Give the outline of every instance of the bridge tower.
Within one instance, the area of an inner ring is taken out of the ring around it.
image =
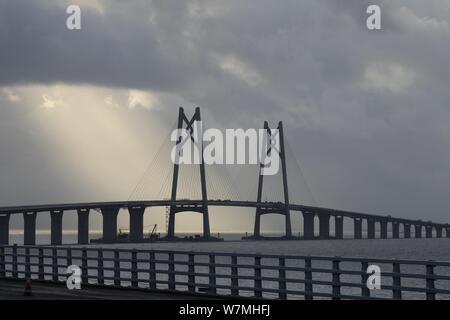
[[[199,162],[201,190],[202,197],[201,204],[194,206],[185,206],[172,204],[169,210],[167,239],[175,239],[175,213],[188,211],[201,213],[203,216],[203,237],[207,239],[211,238],[210,231],[207,191],[205,169],[203,158],[203,137],[194,137],[194,127],[196,121],[201,122],[201,116],[199,107],[196,108],[193,117],[189,120],[186,115],[183,108],[181,106],[179,109],[178,123],[177,127],[179,134],[176,144],[177,148],[177,156],[180,156],[181,148],[186,141],[190,139],[194,144],[198,144],[197,149],[199,153]],[[175,161],[174,165],[171,196],[171,202],[175,202],[177,195],[179,164]],[[188,132],[189,136],[183,138],[180,132],[182,128]]]
[[[268,121],[264,121],[264,130],[266,131],[267,143],[263,143],[264,152],[266,157],[273,152],[277,152],[279,156],[281,165],[283,184],[284,204],[281,206],[274,206],[266,207],[261,205],[264,180],[264,176],[263,171],[265,166],[262,158],[261,160],[258,180],[257,203],[259,204],[256,209],[254,229],[253,239],[261,238],[260,225],[261,215],[266,214],[280,214],[285,216],[285,234],[284,238],[292,238],[291,220],[290,216],[289,201],[288,183],[287,178],[286,157],[284,140],[283,123],[280,121],[278,125],[278,130],[274,135],[268,125]],[[274,144],[277,133],[279,136],[279,151]]]

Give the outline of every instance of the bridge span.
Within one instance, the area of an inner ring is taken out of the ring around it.
[[[262,215],[271,214],[278,214],[285,217],[285,234],[280,239],[344,239],[344,219],[350,219],[353,223],[353,238],[358,239],[365,237],[369,239],[375,239],[377,235],[376,230],[380,229],[379,238],[384,239],[389,237],[398,238],[444,237],[450,237],[450,224],[438,223],[427,221],[397,218],[386,215],[378,215],[354,212],[318,207],[293,204],[289,196],[283,123],[279,122],[276,130],[270,129],[266,120],[264,127],[266,144],[261,146],[261,151],[267,155],[276,152],[280,159],[282,180],[283,202],[262,202],[262,195],[264,184],[264,160],[259,165],[258,184],[256,201],[217,200],[209,199],[207,193],[206,170],[202,152],[198,155],[201,160],[198,165],[200,170],[201,200],[189,200],[177,199],[179,165],[176,160],[173,164],[172,184],[170,200],[132,201],[102,202],[0,207],[0,244],[9,244],[10,215],[15,214],[22,214],[24,221],[24,245],[34,245],[36,241],[36,215],[49,211],[51,219],[51,245],[58,245],[62,243],[62,220],[65,212],[74,211],[78,213],[78,244],[85,244],[89,243],[89,214],[91,210],[100,211],[103,219],[103,241],[112,243],[117,241],[117,217],[120,209],[125,209],[129,211],[130,241],[139,242],[144,240],[143,231],[144,212],[146,208],[159,206],[170,207],[167,240],[176,240],[175,225],[175,215],[187,211],[200,213],[203,217],[203,240],[214,240],[210,233],[210,227],[208,206],[255,208],[255,218],[253,235],[245,238],[258,240],[266,238],[261,235],[260,221]],[[197,121],[201,121],[200,109],[196,108],[195,113],[191,119],[186,116],[184,109],[180,107],[178,118],[178,131],[184,129],[191,134],[185,137],[180,136],[175,145],[178,157],[182,152],[181,148],[186,140],[197,141],[193,135],[193,127]],[[291,228],[291,211],[301,212],[303,219],[303,235],[293,236]],[[330,219],[334,219],[334,236],[330,231]],[[318,218],[319,235],[315,236],[315,222]],[[203,150],[203,142],[200,138],[201,145],[199,150]],[[388,233],[389,225],[392,232]]]
[[[9,222],[11,214],[22,214],[24,221],[24,244],[33,246],[36,242],[36,220],[37,214],[49,213],[51,218],[51,245],[62,245],[62,221],[64,213],[76,212],[78,216],[78,244],[87,244],[89,240],[89,214],[91,210],[97,210],[101,212],[103,223],[103,241],[112,243],[117,240],[117,217],[120,209],[128,210],[129,214],[130,236],[130,241],[135,242],[143,241],[143,220],[145,209],[151,207],[173,207],[180,211],[190,211],[197,212],[203,208],[204,204],[203,200],[152,200],[148,201],[132,201],[100,202],[61,204],[48,204],[32,206],[22,206],[0,207],[0,244],[9,244]],[[301,213],[303,220],[303,233],[301,237],[294,237],[286,233],[283,239],[344,239],[344,218],[353,222],[353,239],[374,239],[378,236],[375,231],[379,229],[379,238],[383,239],[392,238],[421,238],[444,237],[450,237],[450,224],[393,217],[389,215],[379,215],[295,204],[290,204],[288,210]],[[229,200],[208,200],[207,206],[256,208],[265,213],[275,212],[286,209],[284,203],[278,202],[233,201]],[[319,232],[318,236],[314,234],[316,218],[318,218]],[[251,239],[263,239],[257,229]],[[334,237],[330,229],[330,219],[334,219]],[[203,230],[209,230],[209,226],[203,226]],[[392,232],[388,233],[389,225]],[[203,237],[208,237],[204,232]]]

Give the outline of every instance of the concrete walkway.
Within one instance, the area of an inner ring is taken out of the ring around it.
[[[91,286],[87,286],[83,287],[79,290],[68,290],[64,284],[32,281],[31,285],[32,289],[32,296],[24,296],[25,280],[0,280],[0,300],[10,299],[39,300],[64,300],[71,299],[116,300],[167,300],[190,299],[204,299],[209,297],[168,293],[164,292],[154,292],[139,290],[128,289],[106,288]]]

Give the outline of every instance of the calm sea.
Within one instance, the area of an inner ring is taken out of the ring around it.
[[[450,261],[450,238],[414,239],[396,239],[354,240],[350,239],[338,240],[304,240],[282,241],[275,240],[261,241],[241,241],[242,234],[219,234],[226,240],[222,242],[189,242],[129,244],[100,245],[106,247],[116,247],[144,249],[185,250],[247,253],[280,254],[333,256],[356,257],[367,257],[427,260]],[[37,244],[50,244],[50,232],[39,232],[36,237]],[[77,236],[75,232],[70,232],[63,235],[63,244],[76,244]],[[10,243],[23,244],[23,235],[19,233],[13,233],[10,237]],[[90,233],[90,239],[101,237],[101,232]]]

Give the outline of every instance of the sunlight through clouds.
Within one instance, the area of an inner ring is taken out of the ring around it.
[[[141,107],[147,109],[151,109],[155,106],[158,101],[156,95],[152,94],[152,93],[139,90],[129,90],[128,93],[128,107],[132,109],[137,107]]]

